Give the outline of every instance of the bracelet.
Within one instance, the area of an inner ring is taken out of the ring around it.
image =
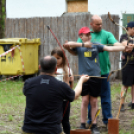
[[[82,43],[82,47],[84,47],[84,43]]]

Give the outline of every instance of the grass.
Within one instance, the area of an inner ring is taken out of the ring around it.
[[[125,113],[123,113],[121,111],[120,115],[119,120],[120,118],[120,127],[119,134],[134,134],[134,116],[131,116],[134,112],[134,110],[126,110]],[[113,118],[115,118],[119,107],[120,97],[121,86],[121,82],[117,82],[111,85],[111,92],[112,106],[112,110]],[[72,121],[71,124],[72,129],[74,129],[79,126],[80,126],[80,109],[81,101],[81,97],[78,97],[80,98],[76,101],[72,102],[71,107],[72,107],[71,109],[71,113],[70,120]],[[102,128],[104,127],[102,120],[102,113],[100,113],[98,121],[98,126],[100,126],[99,129],[100,127],[101,134],[108,134],[107,130]],[[129,88],[127,93],[126,102],[130,102],[131,101],[130,88]],[[99,100],[99,106],[101,106],[101,102],[99,97],[98,102]],[[124,118],[121,117],[124,116]],[[122,114],[126,114],[124,115]],[[127,106],[126,107],[127,109]],[[130,114],[130,117],[129,116]],[[126,119],[125,117],[126,116]]]
[[[25,105],[25,97],[22,92],[23,84],[23,82],[21,81],[16,81],[18,82],[12,81],[7,81],[5,82],[0,82],[0,134],[14,133],[15,134],[18,132],[20,133],[20,131],[22,124],[24,111]]]
[[[20,134],[22,125],[23,125],[24,112],[25,106],[25,97],[22,92],[23,84],[25,84],[21,81],[16,81],[18,82],[12,81],[8,81],[4,82],[0,82],[0,134]],[[121,122],[120,126],[120,130],[119,134],[134,134],[134,120],[133,116],[134,111],[132,110],[130,110],[125,113],[126,118],[122,118],[122,114],[120,118]],[[79,99],[71,103],[71,110],[70,121],[72,129],[73,129],[80,125],[80,111],[81,101],[81,97],[79,97]],[[114,118],[117,111],[116,109],[118,109],[119,105],[120,91],[121,87],[121,83],[119,82],[115,83],[117,84],[112,84],[111,89],[111,96],[113,104],[113,111]],[[126,101],[129,102],[130,102],[131,98],[130,94],[130,90],[128,90]],[[100,112],[99,121],[100,122],[98,122],[101,127],[102,123],[102,115]],[[101,134],[107,134],[107,130],[101,130]],[[99,106],[100,104],[100,98],[99,100]],[[117,108],[116,107],[115,105],[117,105]],[[76,84],[77,83],[73,84],[76,85]],[[128,116],[131,115],[130,117]],[[125,120],[124,122],[122,121]],[[126,121],[126,125],[125,123]]]
[[[13,116],[12,115],[8,115],[8,121],[13,121]]]

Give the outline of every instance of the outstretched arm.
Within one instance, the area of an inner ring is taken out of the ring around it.
[[[75,56],[77,55],[77,52],[76,52],[71,49],[70,48],[68,45],[63,45],[64,48],[70,53]]]
[[[90,44],[93,44],[89,41],[82,43],[81,43],[70,41],[68,42],[67,42],[62,46],[71,48],[82,47],[86,47],[91,48],[93,46]]]
[[[120,51],[124,51],[125,50],[125,46],[104,46],[103,50],[106,51],[113,52]]]
[[[112,45],[116,46],[122,46],[122,45],[126,46],[127,44],[126,40],[124,43],[121,43],[117,42]]]
[[[131,52],[133,47],[131,46],[127,46],[121,45],[123,46],[104,46],[103,50],[106,51],[113,52],[124,51],[129,53],[130,52]]]

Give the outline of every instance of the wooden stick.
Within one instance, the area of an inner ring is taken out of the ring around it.
[[[89,76],[89,77],[102,79],[107,79],[107,77],[94,76]],[[54,76],[58,76],[57,75],[63,76],[67,75],[69,74],[61,74],[59,73]],[[75,74],[77,75],[72,75],[75,76],[81,76],[83,75],[79,75]]]
[[[101,109],[100,107],[97,111],[95,116],[89,127],[89,129],[92,127],[93,123],[99,114]]]
[[[119,116],[122,104],[123,104],[124,100],[125,99],[121,98],[119,109],[117,114],[116,119],[119,119]]]
[[[122,91],[121,92],[121,97],[119,109],[117,114],[116,119],[120,118],[119,117],[120,112],[122,104],[124,103],[127,91],[127,89],[126,89]]]
[[[104,79],[108,78],[106,77],[94,76],[88,76],[90,77],[103,79]],[[72,75],[75,76],[83,76],[81,75]]]

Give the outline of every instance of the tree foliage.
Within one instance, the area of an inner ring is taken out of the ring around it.
[[[4,36],[5,29],[5,25],[6,11],[6,0],[0,0],[0,38],[3,38]]]

